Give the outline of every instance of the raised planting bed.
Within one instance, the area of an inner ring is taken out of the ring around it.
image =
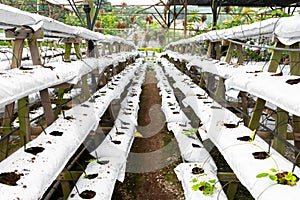
[[[16,182],[17,186],[11,186],[4,184],[0,184],[1,199],[37,199],[41,198],[47,189],[60,173],[68,161],[85,139],[89,132],[97,127],[100,119],[112,100],[118,97],[125,87],[130,81],[134,75],[135,70],[140,66],[140,62],[129,66],[119,74],[116,76],[120,79],[114,83],[114,89],[108,89],[113,83],[111,82],[93,95],[90,99],[82,104],[80,104],[67,111],[62,115],[40,135],[34,140],[30,142],[0,163],[0,174],[13,172],[24,175]],[[45,149],[43,151],[34,155],[25,151],[34,147],[40,147]],[[105,95],[101,95],[102,91],[106,91]]]
[[[96,195],[90,199],[111,199],[115,183],[117,179],[122,182],[123,182],[125,175],[126,161],[135,135],[137,123],[137,117],[139,106],[139,95],[140,97],[142,83],[144,82],[146,68],[145,66],[136,71],[139,76],[135,76],[132,80],[131,86],[129,87],[127,95],[121,103],[121,109],[115,121],[115,124],[102,143],[91,153],[95,158],[87,167],[84,174],[80,177],[69,197],[69,199],[85,199],[82,194],[85,191],[90,191],[88,192]],[[96,174],[98,176],[92,179],[87,178],[89,174]],[[130,114],[128,115],[124,114],[124,112],[130,107]],[[132,96],[133,93],[137,95]]]
[[[278,184],[270,179],[257,178],[258,174],[270,172],[270,168],[278,174],[284,174],[286,171],[292,173],[293,164],[282,156],[276,151],[268,146],[269,145],[252,131],[238,122],[241,120],[233,113],[224,108],[220,105],[209,98],[205,99],[198,99],[197,96],[189,96],[184,99],[183,103],[191,106],[194,111],[201,120],[203,124],[202,131],[202,135],[205,134],[216,146],[222,154],[242,184],[247,188],[254,198],[259,199],[274,199],[274,195],[277,198],[296,199],[300,190],[300,185],[298,182],[293,186]],[[297,166],[294,171],[295,178],[300,176],[300,170]],[[209,99],[210,103],[203,103]],[[262,154],[267,155],[264,160]]]
[[[158,86],[161,91],[160,93],[162,97],[162,109],[166,117],[168,130],[173,132],[178,144],[182,158],[186,163],[181,163],[174,169],[178,178],[182,183],[186,199],[216,199],[217,196],[220,199],[228,199],[222,189],[222,187],[218,181],[217,175],[217,168],[213,160],[208,152],[199,140],[196,135],[198,128],[193,128],[190,124],[191,122],[182,111],[176,99],[172,89],[161,68],[155,66],[154,68],[158,82]],[[179,112],[175,114],[171,111],[174,105]],[[204,182],[208,185],[210,185],[210,189],[207,187],[203,188],[200,184],[204,184]]]

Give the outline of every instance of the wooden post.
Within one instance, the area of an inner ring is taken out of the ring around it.
[[[219,79],[217,85],[216,91],[215,92],[215,96],[214,94],[216,102],[220,103],[224,102],[225,98],[225,90],[224,79],[222,77],[218,77]]]
[[[247,94],[246,92],[242,92],[241,90],[240,95],[242,102],[242,106],[243,114],[244,112],[247,116],[248,115],[248,105]],[[248,126],[249,122],[249,121],[248,117],[244,115],[243,116],[243,121],[245,126]]]
[[[109,55],[111,55],[113,52],[113,44],[108,44]]]
[[[276,127],[275,132],[277,133],[285,139],[287,138],[287,125],[289,117],[287,112],[284,110],[278,107],[277,106],[277,110]],[[273,148],[281,154],[284,155],[285,153],[285,145],[281,140],[276,137],[274,137],[274,139]]]
[[[238,59],[238,64],[243,64],[244,60],[243,55],[242,45],[238,44],[236,44]]]
[[[220,42],[216,42],[215,44],[216,58],[217,60],[221,60],[220,59],[222,55],[221,54]]]
[[[227,193],[227,196],[228,200],[233,200],[237,191],[239,183],[237,182],[231,182],[233,183],[229,183],[226,193]]]
[[[251,117],[248,128],[249,127],[252,130],[256,129],[259,125],[259,121],[265,106],[266,101],[262,99],[258,98],[255,105],[254,110]],[[276,72],[282,55],[281,51],[274,50],[272,54],[270,63],[268,67],[268,72]],[[283,47],[283,45],[281,43],[277,42],[276,47]]]
[[[106,54],[106,45],[107,47],[106,43],[102,43],[102,56],[105,56]]]
[[[15,39],[14,43],[13,44],[13,54],[11,66],[12,69],[15,68],[19,67],[21,65],[22,55],[24,44],[24,39]]]
[[[229,46],[225,57],[225,62],[230,63],[232,56],[232,55],[234,48],[235,45],[231,42],[229,42]]]
[[[210,46],[208,46],[207,55],[208,58],[211,58],[212,56],[213,43],[211,42],[210,41],[208,45]]]
[[[65,47],[64,60],[66,61],[70,61],[71,59],[71,53],[72,43],[65,43]]]
[[[290,55],[290,74],[300,76],[300,56],[299,52],[291,52]],[[300,131],[300,116],[293,115],[293,125],[294,143],[296,148],[300,149],[300,141],[297,135],[299,135]],[[290,48],[299,48],[299,43],[296,43],[292,45],[291,44]],[[297,160],[297,165],[300,166],[300,159]],[[295,153],[295,156],[297,156],[297,153]]]
[[[57,99],[59,103],[55,105],[58,106],[59,106],[54,112],[54,118],[57,119],[59,114],[60,114],[61,110],[62,110],[61,106],[60,105],[63,103],[63,96],[65,92],[65,89],[63,88],[59,88],[58,91]]]
[[[45,90],[40,91],[41,103],[43,107],[45,115],[46,123],[48,127],[54,120],[54,115],[52,110],[51,103],[49,95],[48,89],[43,89]],[[29,46],[33,65],[42,65],[39,48],[38,47],[37,42],[37,38],[32,38],[28,39],[28,41]]]
[[[20,146],[24,146],[23,145],[31,140],[31,131],[29,113],[29,100],[28,95],[27,97],[23,97],[23,98],[18,100],[18,114],[19,118],[20,134]],[[25,139],[26,136],[26,141]]]
[[[3,120],[2,126],[3,130],[0,131],[0,136],[2,137],[6,135],[10,130],[12,119],[14,112],[14,103],[12,103],[6,106],[5,107],[4,115]],[[7,138],[1,141],[0,144],[0,161],[4,160],[7,157],[8,153],[8,149],[9,137],[7,137]]]

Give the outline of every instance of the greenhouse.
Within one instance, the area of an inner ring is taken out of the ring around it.
[[[300,199],[300,78],[300,0],[146,0],[142,1],[120,0],[0,0],[0,200],[62,200],[66,199],[129,200],[258,200]]]

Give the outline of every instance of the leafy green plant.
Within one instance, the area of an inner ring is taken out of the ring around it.
[[[207,181],[203,181],[197,182],[200,181],[196,178],[195,178],[191,180],[192,183],[196,183],[192,186],[192,189],[195,191],[199,191],[197,190],[203,191],[203,194],[206,195],[213,195],[214,193],[217,189],[215,186],[215,184],[218,182],[214,179],[212,179]]]
[[[191,129],[187,131],[184,131],[181,133],[189,137],[194,137],[194,136],[196,133],[198,129],[196,128],[191,128]]]
[[[279,184],[294,186],[299,180],[299,178],[292,172],[288,172],[286,171],[280,172],[276,169],[275,168],[271,168],[270,171],[272,172],[264,172],[256,175],[256,178],[260,178],[269,177],[272,181],[276,181]]]

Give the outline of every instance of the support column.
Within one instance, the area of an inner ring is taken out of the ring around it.
[[[262,99],[258,98],[255,105],[254,110],[251,117],[249,124],[249,128],[252,130],[256,129],[259,125],[259,121],[263,112],[266,101]],[[276,72],[281,58],[282,52],[280,51],[274,50],[271,57],[269,66],[268,67],[268,72]],[[278,42],[276,43],[276,47],[283,47],[285,46]]]
[[[285,139],[287,138],[287,125],[289,117],[288,112],[278,107],[277,108],[277,112],[276,125],[275,132],[281,136]],[[284,155],[286,147],[283,141],[282,141],[276,137],[274,137],[274,139],[273,148],[281,154]]]
[[[290,74],[300,76],[300,65],[299,60],[300,62],[300,56],[299,52],[291,52],[290,55]],[[293,115],[293,125],[294,143],[296,148],[300,149],[300,137],[299,139],[300,133],[300,116]],[[291,45],[291,48],[299,48],[299,43],[294,43],[296,44]],[[300,159],[297,160],[297,165],[300,166]],[[295,153],[296,158],[297,157],[297,153]]]
[[[13,119],[14,109],[14,103],[12,103],[6,106],[5,107],[4,115],[3,120],[2,126],[0,132],[0,136],[2,137],[4,136],[11,131],[11,123]],[[8,153],[8,149],[9,137],[7,137],[7,138],[1,141],[0,144],[0,161],[4,160],[7,157]]]

